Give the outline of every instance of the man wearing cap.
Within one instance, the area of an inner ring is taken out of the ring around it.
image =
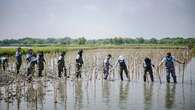
[[[76,58],[76,77],[79,78],[80,77],[81,79],[81,71],[83,63],[84,63],[83,60],[82,56],[83,50],[81,50],[83,49],[79,50],[77,55]]]
[[[124,56],[120,55],[118,58],[117,63],[116,61],[115,67],[118,63],[119,65],[119,71],[121,79],[122,82],[123,80],[123,70],[125,72],[126,76],[128,79],[129,81],[130,79],[128,74],[128,70],[127,67],[128,63]]]

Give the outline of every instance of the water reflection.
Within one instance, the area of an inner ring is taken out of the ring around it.
[[[175,92],[176,88],[176,84],[171,85],[173,84],[168,84],[166,85],[166,89],[165,102],[165,107],[168,109],[170,109],[174,107],[175,103],[175,96],[176,90]]]
[[[152,102],[153,90],[153,83],[144,83],[144,110],[150,110],[152,106]]]
[[[75,107],[74,105],[75,109],[76,110],[81,110],[83,106],[82,104],[84,103],[82,103],[83,99],[83,92],[82,87],[83,83],[82,85],[82,80],[75,80],[75,89],[74,87],[75,91]]]
[[[45,99],[46,91],[44,87],[45,87],[43,81],[40,80],[36,83],[38,84],[37,87],[36,92],[37,90],[37,95],[36,93],[38,103],[41,109],[42,108],[43,108],[44,101]]]
[[[22,94],[22,90],[21,86],[19,82],[16,82],[16,98],[17,106],[17,110],[20,110],[20,106]]]
[[[107,108],[105,109],[109,109],[110,107],[110,91],[111,87],[110,82],[105,80],[105,81],[102,82],[102,97],[103,101],[105,104]]]
[[[64,110],[68,109],[67,108],[67,79],[62,80],[64,79],[60,79],[56,81],[54,85],[54,101],[55,99],[54,108],[56,110],[58,110],[60,106],[57,105],[60,104],[64,105],[63,109],[64,107]]]
[[[27,108],[32,108],[32,106],[35,106],[36,106],[36,109],[37,107],[35,103],[37,102],[36,97],[37,99],[36,95],[36,91],[35,88],[32,83],[31,83],[27,84],[26,98],[27,100]],[[31,107],[30,105],[32,104],[32,105]]]
[[[122,109],[127,109],[128,100],[129,92],[129,82],[125,82],[121,81],[120,84],[119,98],[119,107]]]

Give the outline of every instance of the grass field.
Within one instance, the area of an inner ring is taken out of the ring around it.
[[[187,48],[187,46],[181,45],[172,45],[156,44],[130,44],[132,45],[127,44],[129,45],[46,45],[43,47],[42,47],[35,45],[31,47],[27,47],[27,46],[22,47],[22,50],[23,54],[27,53],[28,48],[32,48],[35,53],[40,52],[38,51],[43,51],[45,53],[50,53],[57,52],[68,51],[77,50],[81,48],[86,50],[91,49],[114,49],[112,48],[119,49],[129,48],[132,49],[172,49]],[[10,46],[6,47],[1,46],[0,49],[0,55],[14,55],[17,47],[16,46],[8,47]],[[193,48],[193,52],[195,55],[195,48]]]

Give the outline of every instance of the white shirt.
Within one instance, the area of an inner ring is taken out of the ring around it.
[[[110,65],[111,63],[111,57],[110,59],[106,58],[104,60],[104,65],[106,65],[107,61]],[[108,60],[109,60],[109,61],[108,62]]]
[[[79,53],[78,55],[77,53],[76,59],[78,60],[80,57]]]
[[[63,57],[61,56],[60,55],[58,60],[62,60]]]
[[[168,56],[163,57],[163,58],[161,62],[166,62],[167,59],[165,58]],[[175,62],[176,60],[175,56],[171,56],[172,58],[172,62]]]
[[[118,58],[117,62],[115,64],[116,67],[117,65],[118,64],[120,60],[124,60],[125,64],[128,65],[128,61],[127,60],[124,56],[120,55]]]

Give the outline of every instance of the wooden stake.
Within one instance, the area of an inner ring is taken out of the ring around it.
[[[161,85],[162,83],[161,78],[159,73],[159,69],[157,67],[157,71],[156,69],[159,79]]]

